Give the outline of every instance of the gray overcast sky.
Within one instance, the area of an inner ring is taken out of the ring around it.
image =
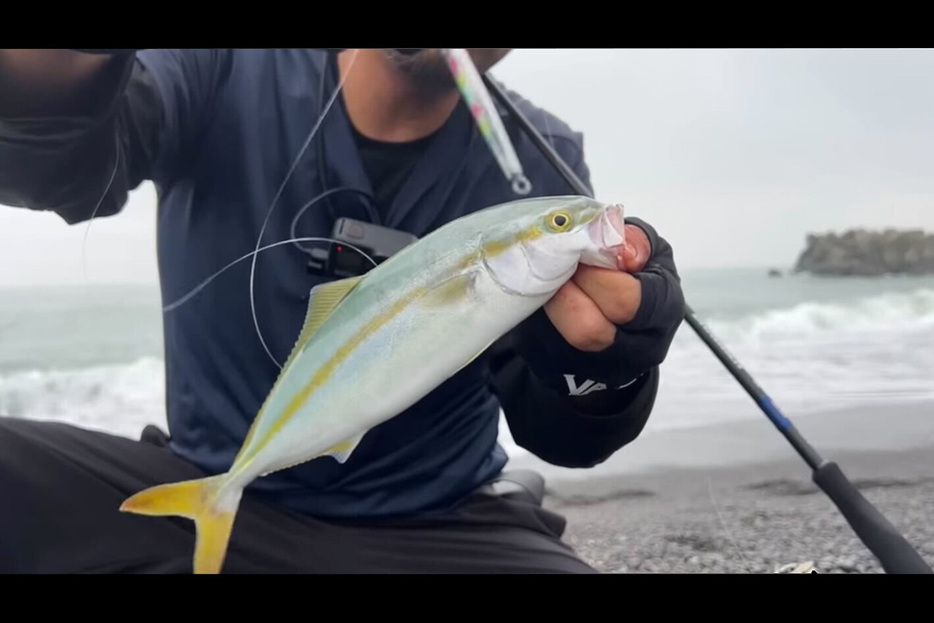
[[[599,199],[625,203],[630,214],[645,218],[673,243],[679,267],[792,265],[808,232],[857,227],[934,227],[934,50],[516,50],[493,73],[510,87],[584,132],[586,153]],[[82,248],[85,226],[68,227],[57,216],[4,208],[0,210],[0,285],[83,283]],[[94,282],[154,282],[157,277],[154,240],[155,193],[148,183],[135,192],[122,215],[93,222],[87,244],[87,280]]]

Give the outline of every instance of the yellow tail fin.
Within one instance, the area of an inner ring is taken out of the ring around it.
[[[229,491],[224,488],[226,474],[207,478],[157,486],[147,489],[127,499],[120,507],[120,511],[153,516],[181,516],[194,520],[196,524],[196,544],[194,560],[194,574],[215,574],[220,572],[226,553],[233,524],[243,489]]]

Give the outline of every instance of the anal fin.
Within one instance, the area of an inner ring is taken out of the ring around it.
[[[355,436],[328,449],[321,454],[321,456],[332,456],[337,462],[342,464],[346,462],[359,444],[365,434],[365,432]]]
[[[292,463],[281,466],[262,474],[263,477],[298,466],[324,456],[332,456],[341,464],[345,463],[362,439],[365,434],[365,432],[355,436],[348,440],[341,442],[322,452],[315,457],[305,458]]]

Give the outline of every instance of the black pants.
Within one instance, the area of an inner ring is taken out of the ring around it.
[[[157,437],[136,441],[61,424],[0,417],[0,573],[191,573],[194,547],[194,522],[183,518],[151,517],[122,513],[117,509],[128,496],[153,485],[203,477],[200,469],[174,455]],[[369,522],[323,521],[270,504],[247,491],[239,509],[224,567],[224,573],[593,573],[561,540],[565,523],[563,517],[531,503],[478,492],[445,517]]]

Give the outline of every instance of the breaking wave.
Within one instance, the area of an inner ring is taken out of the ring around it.
[[[712,317],[706,324],[790,416],[877,402],[934,399],[934,289],[921,289],[905,293],[888,293],[856,300],[847,304],[809,303],[737,317]],[[0,415],[65,421],[89,428],[135,437],[147,423],[165,427],[163,361],[157,357],[145,357],[129,363],[68,370],[49,369],[11,372],[0,377]],[[761,417],[755,406],[687,325],[680,329],[662,371],[662,386],[647,430],[707,425],[721,421]],[[523,454],[501,419],[500,441],[511,457]]]

